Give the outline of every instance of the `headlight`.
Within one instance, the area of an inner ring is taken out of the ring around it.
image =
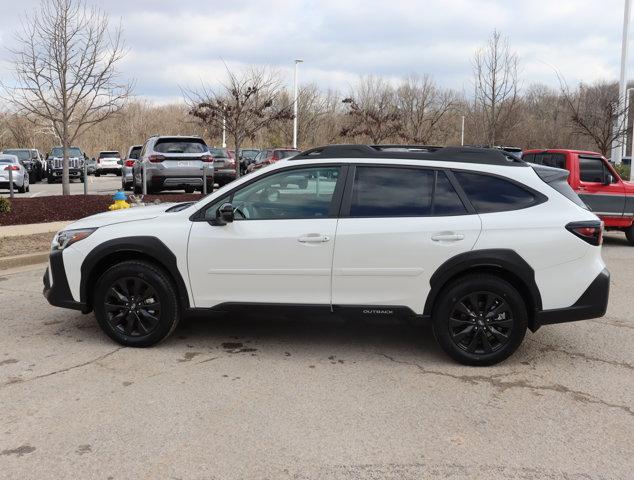
[[[90,228],[88,229],[78,229],[62,231],[58,232],[54,238],[52,244],[52,250],[62,250],[67,247],[90,236],[97,228]]]

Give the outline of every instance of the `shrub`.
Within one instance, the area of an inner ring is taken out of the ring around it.
[[[630,166],[622,163],[617,165],[613,165],[613,166],[619,175],[623,180],[629,180],[630,178]]]
[[[10,213],[11,209],[11,204],[9,200],[5,197],[0,197],[0,214],[3,214]]]

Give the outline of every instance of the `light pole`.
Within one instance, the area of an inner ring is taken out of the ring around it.
[[[222,147],[225,148],[227,147],[226,140],[226,122],[224,114],[223,113],[222,126]]]
[[[624,116],[624,130],[626,131],[624,140],[621,147],[622,157],[627,156],[627,127],[629,123],[630,92],[634,90],[634,86],[626,89],[625,99]],[[634,141],[634,138],[631,140]]]
[[[626,69],[628,45],[629,24],[631,8],[631,4],[630,0],[625,0],[622,38],[621,59],[621,65],[619,86],[618,113],[614,128],[621,132],[623,127],[624,112],[623,107],[624,107],[626,92]],[[611,155],[611,160],[616,164],[621,164],[621,153],[622,135],[617,135],[612,142]]]
[[[293,148],[297,149],[297,143],[298,121],[298,64],[304,61],[300,59],[295,59],[294,64],[294,100],[293,109],[294,113],[293,126]]]
[[[465,122],[465,115],[462,115],[461,118],[461,146],[464,146],[464,140]]]

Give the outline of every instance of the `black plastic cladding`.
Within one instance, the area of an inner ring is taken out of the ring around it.
[[[496,165],[518,167],[528,167],[527,163],[503,151],[496,149],[469,147],[448,147],[404,145],[328,145],[307,150],[289,159],[290,161],[295,160],[334,158],[368,158],[387,159],[392,158],[399,159],[428,160]]]

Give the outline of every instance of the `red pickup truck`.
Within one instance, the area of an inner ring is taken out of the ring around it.
[[[546,150],[528,150],[523,152],[522,159],[528,162],[565,169],[569,171],[568,183],[593,213],[600,217],[604,222],[606,229],[619,230],[624,232],[630,244],[634,246],[634,183],[623,181],[610,163],[599,153],[587,151],[560,149],[550,149]]]

